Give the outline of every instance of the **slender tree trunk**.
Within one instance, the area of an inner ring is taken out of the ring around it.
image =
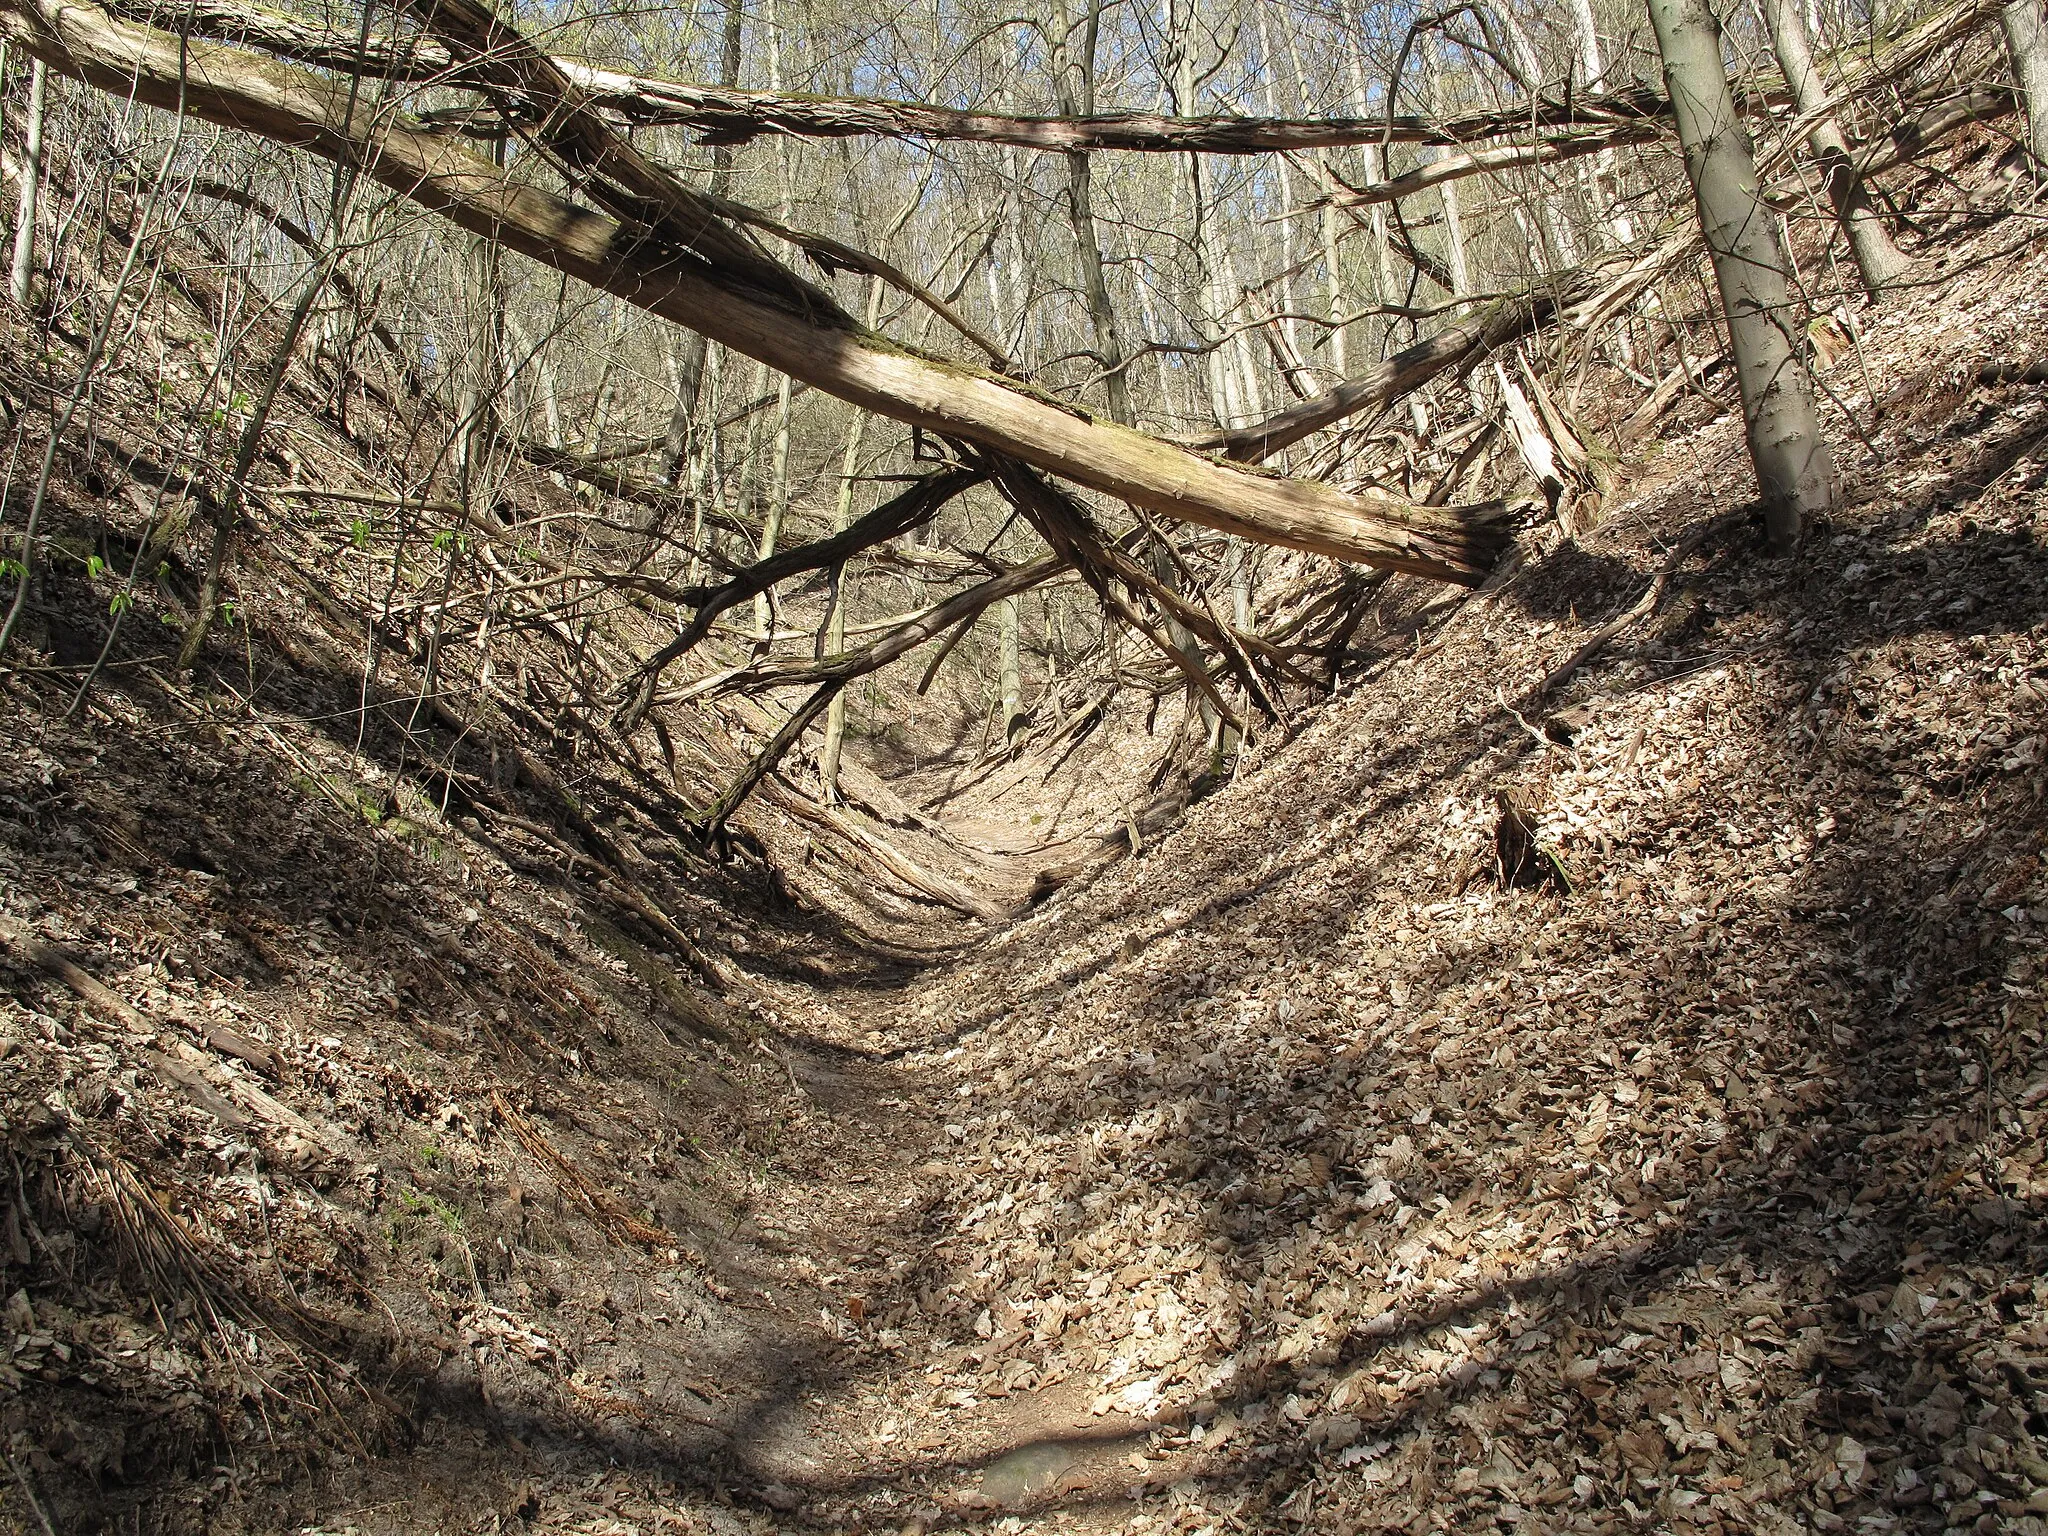
[[[2001,12],[2001,24],[2011,58],[2014,75],[2026,99],[2029,145],[2036,159],[2048,165],[2048,23],[2044,23],[2042,0],[2009,0]]]
[[[489,441],[489,422],[494,419],[500,392],[505,318],[498,242],[482,236],[471,237],[466,262],[467,291],[463,298],[468,310],[469,328],[457,410],[458,424],[455,450],[459,503],[469,509],[482,486]],[[506,143],[501,138],[493,143],[493,162],[503,169]]]
[[[1380,304],[1401,302],[1394,279],[1393,256],[1386,205],[1375,203],[1371,209],[1373,269],[1376,280],[1375,301]],[[1345,51],[1352,87],[1353,111],[1362,117],[1371,111],[1371,94],[1368,87],[1363,45],[1366,24],[1362,3],[1347,20],[1346,33],[1350,45]],[[1383,144],[1367,144],[1361,147],[1362,184],[1374,184],[1387,179],[1390,170]],[[1393,322],[1384,316],[1378,322],[1377,351],[1382,357],[1393,334]]]
[[[1117,330],[1107,283],[1099,231],[1093,211],[1092,170],[1089,154],[1074,152],[1067,155],[1070,218],[1077,248],[1084,299],[1090,318],[1098,362],[1104,373],[1105,395],[1111,419],[1126,426],[1134,423],[1123,348]],[[1067,37],[1069,22],[1063,2],[1060,10],[1061,44],[1055,51],[1056,93],[1061,113],[1068,116],[1094,113],[1095,56],[1102,0],[1085,0],[1087,9],[1080,24],[1080,48],[1069,56]]]
[[[32,60],[24,139],[23,163],[9,275],[9,294],[15,306],[26,308],[32,298],[34,262],[34,238],[42,169],[47,83],[47,72],[43,60]]]
[[[1341,378],[1348,370],[1347,329],[1341,322],[1349,307],[1340,258],[1340,212],[1326,201],[1320,211],[1318,223],[1323,261],[1326,302],[1332,324],[1327,333],[1329,366]],[[1294,29],[1283,27],[1280,35],[1287,49],[1297,102],[1305,112],[1310,109],[1304,65]],[[1330,185],[1331,153],[1319,150],[1315,156],[1321,184]]]
[[[1003,737],[1006,748],[1013,748],[1029,721],[1022,700],[1020,615],[1017,597],[1007,597],[999,605],[999,687]]]
[[[824,799],[830,804],[840,799],[837,781],[846,717],[844,696],[836,696],[829,702],[825,732],[820,750],[819,770]],[[850,520],[856,472],[868,414],[857,410],[848,432],[832,531],[843,532]],[[846,628],[847,572],[843,567],[834,586],[824,648],[827,655],[837,655],[844,649]]]
[[[724,0],[725,15],[723,20],[720,82],[729,88],[738,86],[743,54],[744,0]],[[733,173],[733,151],[729,142],[714,146],[713,159],[712,190],[721,197],[730,196]]]
[[[1474,290],[1464,224],[1456,182],[1445,182],[1441,190],[1443,210],[1446,224],[1450,272],[1453,279],[1454,297],[1463,298]]]
[[[663,482],[672,487],[681,482],[693,445],[693,424],[701,394],[708,344],[702,334],[686,331],[679,340],[672,357],[675,374],[675,396],[664,442],[661,475]]]
[[[1853,163],[1843,132],[1831,114],[1818,122],[1807,138],[1820,165],[1828,198],[1849,242],[1864,287],[1873,295],[1903,278],[1912,269],[1912,261],[1896,247]],[[1771,33],[1774,51],[1788,83],[1796,110],[1805,115],[1826,101],[1827,87],[1813,59],[1809,36],[1796,0],[1761,0]],[[2023,0],[2037,6],[2039,0]]]
[[[1603,84],[1606,70],[1599,38],[1597,23],[1590,0],[1573,0],[1572,8],[1579,32],[1580,57],[1579,62],[1584,72],[1584,88],[1590,91],[1598,91]]]
[[[759,557],[765,560],[774,554],[789,507],[790,489],[788,468],[791,437],[792,380],[785,372],[777,385],[775,428],[771,451],[769,499],[764,515]],[[771,91],[782,91],[782,13],[777,0],[768,0],[767,50]],[[780,219],[787,225],[793,217],[789,162],[789,139],[778,135],[774,145]],[[772,643],[772,611],[768,595],[764,592],[756,600],[757,633],[762,646]]]
[[[702,578],[705,548],[716,536],[708,527],[705,514],[707,499],[715,494],[715,472],[721,437],[717,423],[718,406],[723,378],[724,350],[708,344],[704,394],[707,404],[708,427],[696,452],[689,458],[689,495],[692,511],[691,550],[687,570],[687,584],[696,585]]]
[[[1775,223],[1759,199],[1753,150],[1724,71],[1721,28],[1705,0],[1648,0],[1684,155],[1729,326],[1751,458],[1758,478],[1771,544],[1782,552],[1795,545],[1805,520],[1833,509],[1837,488],[1833,457],[1819,427]]]
[[[180,675],[190,669],[198,657],[219,607],[225,568],[241,513],[246,483],[278,394],[308,320],[338,257],[332,250],[315,262],[291,313],[261,391],[241,431],[223,500],[214,510],[208,563],[203,573],[195,614],[184,630],[173,670]]]
[[[1347,326],[1343,323],[1349,304],[1343,282],[1337,210],[1326,204],[1321,211],[1320,225],[1326,281],[1327,303],[1332,324],[1329,333],[1330,366],[1340,378],[1348,374]]]
[[[1603,150],[1596,158],[1590,171],[1586,172],[1586,184],[1595,206],[1595,212],[1618,246],[1626,248],[1634,243],[1635,235],[1632,218],[1617,203],[1619,191],[1615,156],[1613,150]],[[1587,91],[1597,93],[1605,86],[1607,71],[1591,0],[1574,0],[1573,8],[1579,36],[1579,62]]]
[[[1441,199],[1446,228],[1448,264],[1453,281],[1453,297],[1464,298],[1475,290],[1458,185],[1455,181],[1445,181],[1441,188]],[[1430,71],[1430,87],[1434,106],[1439,115],[1446,115],[1449,107],[1444,77],[1445,69],[1442,60],[1435,60]]]
[[[774,554],[787,513],[790,499],[788,466],[791,436],[791,380],[783,374],[777,391],[776,426],[771,453],[771,477],[768,504],[764,514],[758,558],[765,559]],[[756,599],[756,626],[758,635],[763,645],[772,640],[772,616],[768,596],[764,593]]]

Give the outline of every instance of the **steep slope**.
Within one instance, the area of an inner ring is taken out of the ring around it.
[[[1835,425],[1853,472],[1849,510],[1796,560],[1768,560],[1741,509],[1740,425],[1726,418],[1661,447],[1646,485],[1585,542],[1554,548],[1376,668],[1159,847],[1006,934],[917,998],[908,1021],[932,1042],[913,1062],[954,1086],[949,1177],[918,1283],[938,1314],[929,1369],[867,1390],[844,1428],[926,1421],[931,1498],[964,1516],[996,1504],[1156,1529],[1680,1525],[2036,1528],[2048,1499],[2042,1141],[2043,732],[2048,730],[2048,410],[2022,368],[2048,345],[2048,314],[2005,227],[1955,258],[1953,276],[1873,319],[1829,383],[1869,445]],[[1499,793],[1526,798],[1576,888],[1500,888]],[[1666,600],[1546,697],[1541,680],[1668,571]],[[950,1471],[1007,1450],[984,1483]]]

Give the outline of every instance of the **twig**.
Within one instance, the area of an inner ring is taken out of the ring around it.
[[[117,994],[83,969],[70,954],[54,946],[44,943],[16,924],[0,918],[0,941],[19,951],[32,963],[61,981],[91,1007],[115,1022],[139,1033],[150,1031],[151,1026],[141,1014]]]
[[[9,1469],[20,1486],[30,1506],[47,1536],[58,1536],[57,1529],[50,1515],[40,1500],[25,1471],[10,1454],[5,1457]]]

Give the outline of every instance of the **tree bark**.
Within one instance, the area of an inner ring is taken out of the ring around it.
[[[9,273],[9,294],[16,307],[27,308],[33,295],[34,244],[43,156],[42,149],[46,110],[47,70],[42,59],[33,60],[31,67],[21,178]]]
[[[733,249],[735,238],[704,226],[679,229],[674,215],[648,226],[598,213],[534,186],[506,182],[487,161],[444,137],[420,131],[338,82],[244,52],[120,22],[85,0],[3,0],[0,29],[52,67],[118,94],[306,148],[365,173],[451,221],[869,410],[945,435],[966,438],[1161,514],[1254,539],[1469,585],[1483,580],[1507,539],[1505,507],[1430,510],[1390,498],[1237,470],[1152,437],[1090,418],[1086,413],[985,372],[926,356],[869,331],[825,295],[786,273],[750,242],[735,269],[712,253]],[[642,170],[603,146],[606,165]]]
[[[1848,241],[1865,290],[1875,295],[1908,275],[1913,263],[1893,242],[1857,171],[1841,129],[1832,114],[1820,116],[1806,138],[1819,163],[1830,203]],[[1804,116],[1824,110],[1828,89],[1812,57],[1811,44],[1796,0],[1762,0],[1776,56],[1790,88],[1796,109]]]
[[[1771,544],[1782,552],[1795,545],[1805,519],[1831,511],[1838,491],[1833,457],[1819,427],[1776,226],[1760,199],[1753,150],[1726,78],[1720,25],[1705,0],[1648,0],[1685,158],[1729,327],[1750,453],[1759,484]]]
[[[1014,747],[1028,724],[1028,716],[1022,701],[1020,617],[1017,597],[1004,598],[998,606],[999,630],[999,702],[1005,748]]]
[[[2026,100],[2029,145],[2036,159],[2048,164],[2048,23],[2044,23],[2042,0],[2007,0],[1999,14],[2015,77]]]
[[[1196,152],[1233,155],[1398,142],[1445,145],[1542,128],[1596,125],[1669,113],[1657,93],[1637,87],[1609,93],[1540,98],[1508,109],[1475,113],[1447,122],[1420,115],[1269,118],[1232,115],[1185,117],[1125,110],[1052,117],[976,112],[887,99],[796,95],[635,75],[564,58],[554,61],[605,112],[635,126],[687,125],[714,149],[772,134],[830,138],[871,136],[1006,144],[1042,151]],[[433,38],[372,33],[361,46],[357,28],[329,29],[241,0],[197,0],[168,14],[158,0],[116,0],[111,9],[128,20],[155,27],[170,21],[190,35],[261,49],[293,62],[371,76],[471,88],[475,78],[444,44]]]

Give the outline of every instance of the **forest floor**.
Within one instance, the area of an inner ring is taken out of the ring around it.
[[[2048,1531],[2048,1056],[2048,815],[2048,399],[1996,369],[2048,356],[2040,223],[2026,212],[1957,233],[1946,268],[1877,311],[1826,375],[1850,495],[1795,558],[1769,557],[1750,521],[1739,421],[1705,407],[1640,460],[1597,533],[1543,540],[1511,579],[1447,607],[1417,584],[1393,589],[1376,658],[1162,837],[1013,922],[925,921],[919,956],[905,897],[885,936],[757,913],[712,934],[737,983],[713,1000],[508,834],[357,803],[349,737],[285,679],[181,688],[131,669],[68,722],[58,675],[13,677],[0,779],[0,903],[11,997],[0,1005],[0,1123],[10,1150],[0,1242],[1,1520],[23,1530],[767,1532],[1784,1529]],[[1571,884],[1499,881],[1497,795],[1522,794]],[[1065,787],[963,800],[955,832],[1028,834]],[[1670,569],[1668,598],[1546,695],[1544,677]]]

